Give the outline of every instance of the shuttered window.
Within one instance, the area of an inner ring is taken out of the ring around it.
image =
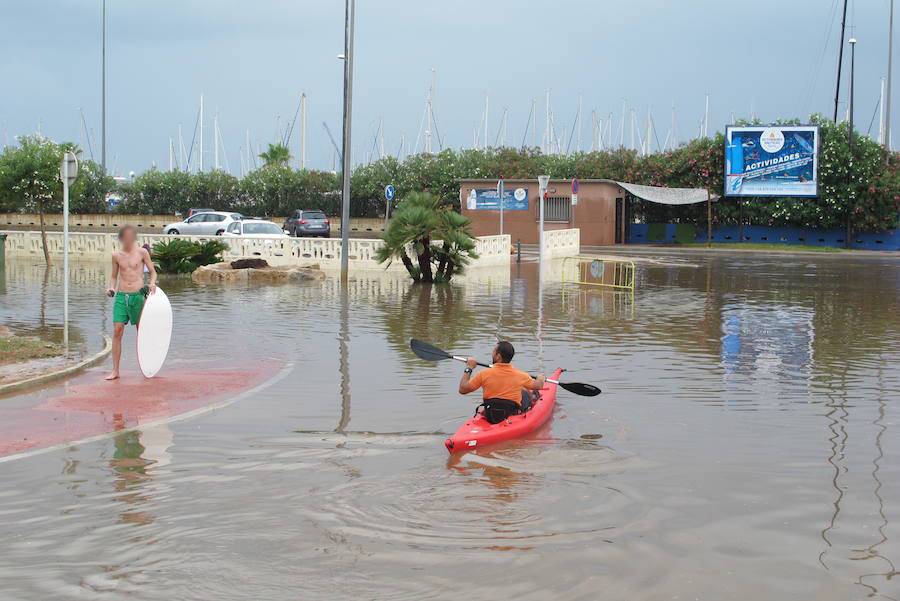
[[[570,217],[571,197],[548,197],[545,202],[544,215],[545,221],[556,222],[570,222]]]

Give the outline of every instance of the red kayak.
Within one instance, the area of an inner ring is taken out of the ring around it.
[[[478,447],[502,441],[521,437],[535,430],[548,421],[554,410],[558,384],[547,382],[540,392],[540,397],[529,411],[523,414],[512,416],[498,424],[490,424],[480,413],[467,421],[449,438],[445,441],[445,445],[450,453],[471,450]],[[563,370],[558,368],[550,378],[558,381]]]

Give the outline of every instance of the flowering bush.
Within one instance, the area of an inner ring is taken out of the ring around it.
[[[719,195],[724,187],[724,136],[720,133],[711,138],[697,139],[668,152],[643,156],[626,149],[559,155],[543,155],[535,148],[493,148],[485,150],[444,150],[438,153],[411,156],[401,162],[391,156],[356,168],[351,175],[350,213],[355,217],[377,217],[385,214],[384,186],[393,184],[397,192],[396,204],[412,192],[430,191],[448,206],[459,211],[459,180],[465,178],[536,178],[539,173],[558,178],[606,179],[665,187],[704,187]],[[854,229],[880,231],[897,228],[900,208],[900,156],[855,133],[852,158],[848,147],[849,127],[814,114],[809,122],[820,125],[819,198],[722,198],[714,205],[713,222],[720,225],[743,223],[828,229],[851,224]],[[277,162],[238,178],[221,171],[193,174],[181,171],[162,172],[151,168],[121,190],[123,201],[115,210],[125,213],[172,214],[198,206],[239,211],[250,215],[283,216],[296,209],[320,209],[334,217],[341,213],[340,175],[329,172],[296,170]],[[0,182],[11,182],[0,186],[0,210],[27,210],[46,200],[45,210],[58,211],[60,191],[56,172],[60,150],[54,146],[38,177],[8,177],[17,156],[44,150],[36,139],[23,138],[21,151],[14,154],[8,149],[0,158]],[[707,223],[705,204],[675,207],[638,201],[631,204],[635,217],[647,222]],[[95,168],[83,170],[92,177],[73,188],[73,210],[101,210],[105,193],[113,186],[111,180]]]

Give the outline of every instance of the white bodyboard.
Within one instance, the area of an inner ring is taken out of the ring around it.
[[[173,316],[171,306],[167,296],[161,288],[157,287],[156,292],[147,296],[140,319],[137,337],[137,357],[140,368],[145,377],[150,378],[154,377],[163,366],[170,344],[173,321]]]

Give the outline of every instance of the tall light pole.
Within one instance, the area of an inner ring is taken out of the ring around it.
[[[839,48],[839,52],[837,68],[837,78],[834,105],[834,112],[833,121],[837,122],[839,95],[841,76],[843,49],[844,37],[845,33],[846,19],[848,0],[844,0],[843,7],[843,13],[841,25],[841,32],[840,39],[838,44]]]
[[[855,51],[856,39],[851,37],[848,41],[851,48],[850,80],[848,106],[849,132],[848,142],[849,160],[848,173],[850,200],[852,204],[855,204],[855,193],[853,187],[853,172],[854,166],[853,143],[854,115],[854,98],[855,76]],[[845,248],[850,248],[851,240],[851,223],[852,209],[848,209],[845,240]]]
[[[857,42],[855,38],[850,38],[848,42],[851,48],[850,84],[849,91],[848,109],[849,127],[848,147],[850,152],[850,161],[852,166],[853,160],[853,140],[854,114],[855,60],[855,46]]]
[[[342,203],[341,226],[341,282],[345,284],[348,280],[349,236],[350,178],[351,160],[352,80],[353,47],[355,8],[355,0],[345,0],[345,47],[343,56],[344,64],[343,128],[342,173]]]
[[[106,0],[102,0],[101,17],[101,69],[102,73],[101,96],[101,164],[104,174],[106,171]]]
[[[887,70],[887,76],[885,104],[884,143],[886,148],[891,149],[891,88],[892,68],[893,34],[893,28],[894,0],[891,0],[890,4],[889,21],[888,59]]]
[[[544,198],[546,194],[550,178],[550,175],[538,175],[539,189],[539,237],[538,241],[539,247],[539,273],[542,274],[544,262]]]

